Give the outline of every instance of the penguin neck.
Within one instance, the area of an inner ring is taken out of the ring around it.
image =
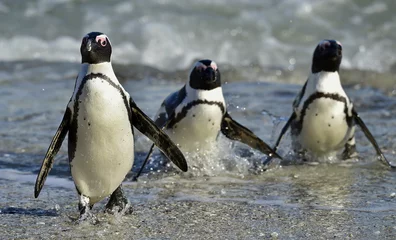
[[[187,99],[192,100],[198,100],[198,99],[202,100],[213,101],[217,101],[224,102],[224,99],[221,86],[210,90],[207,90],[195,89],[190,86],[188,82],[186,85],[186,91]]]
[[[101,62],[103,63],[91,64],[87,63],[83,63],[81,69],[80,73],[82,77],[83,77],[89,74],[96,73],[100,73],[105,75],[111,79],[114,83],[119,83],[114,73],[111,62]]]
[[[311,73],[311,74],[308,79],[307,90],[310,92],[334,93],[343,92],[343,90],[338,72],[339,71],[332,72],[320,71],[322,72],[315,73]]]

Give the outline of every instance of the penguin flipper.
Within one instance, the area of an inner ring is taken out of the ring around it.
[[[292,121],[296,118],[296,114],[294,111],[291,116],[290,116],[288,120],[282,129],[280,134],[275,144],[274,148],[275,152],[277,150],[281,140],[283,137],[283,136],[287,131],[290,126]]]
[[[393,164],[387,160],[379,147],[375,139],[369,130],[366,125],[355,110],[356,109],[352,109],[352,114],[356,124],[359,125],[366,137],[368,139],[375,149],[381,161],[388,166],[392,168],[396,168],[396,165]]]
[[[183,171],[186,172],[188,169],[187,163],[181,151],[173,142],[166,133],[157,126],[155,124],[146,114],[139,109],[134,101],[130,97],[130,105],[132,113],[133,124],[139,131],[145,135],[157,145],[157,146],[166,156],[170,160]]]
[[[54,158],[58,152],[63,142],[70,127],[71,117],[71,112],[69,108],[67,108],[64,115],[62,120],[52,140],[50,145],[44,158],[38,175],[36,181],[34,195],[36,199],[38,197],[48,175],[52,167],[54,160]]]
[[[227,111],[223,117],[221,125],[221,131],[226,137],[230,139],[239,141],[270,156],[274,156],[280,159],[283,159],[276,152],[263,141],[259,138],[251,131],[237,122],[231,118]]]
[[[161,109],[163,106],[164,110],[160,109],[160,110],[164,111],[167,115],[167,118],[174,115],[176,109],[182,102],[186,97],[187,93],[186,92],[186,86],[184,85],[180,90],[173,93],[168,96],[164,101],[161,106]],[[159,126],[162,126],[162,124],[160,125],[156,124]]]

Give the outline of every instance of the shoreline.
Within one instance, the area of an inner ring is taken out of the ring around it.
[[[280,66],[265,66],[253,65],[243,66],[237,70],[235,67],[228,64],[219,63],[219,67],[222,75],[223,83],[242,82],[258,82],[296,84],[302,85],[306,80],[310,70],[309,66],[297,66],[291,71],[284,67]],[[370,87],[379,89],[383,91],[388,95],[392,96],[396,95],[396,67],[387,72],[377,72],[368,70],[340,68],[340,75],[344,86],[352,85],[356,87]],[[186,69],[171,71],[163,71],[157,68],[151,66],[135,64],[123,64],[113,63],[113,67],[120,81],[139,81],[143,80],[152,81],[162,81],[185,82],[189,73],[190,69]],[[17,74],[18,69],[42,70],[44,67],[48,72],[48,67],[74,81],[79,69],[80,63],[68,62],[23,61],[16,61],[14,62],[0,62],[0,70],[11,73]]]

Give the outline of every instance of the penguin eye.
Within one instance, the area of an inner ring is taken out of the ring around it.
[[[104,47],[107,45],[107,41],[105,40],[101,41],[103,40],[99,40],[99,42],[103,48]]]
[[[108,41],[107,36],[106,37],[103,33],[102,35],[96,36],[95,41],[100,45],[103,47],[107,46]]]

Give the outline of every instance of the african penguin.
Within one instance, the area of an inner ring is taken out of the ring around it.
[[[188,82],[179,90],[169,95],[163,102],[155,118],[155,123],[162,128],[181,149],[184,153],[200,151],[210,146],[215,142],[220,131],[227,137],[233,140],[237,140],[268,155],[281,158],[278,154],[252,132],[245,127],[233,120],[226,110],[226,106],[221,85],[221,76],[218,67],[214,61],[206,60],[197,61],[191,70]],[[135,179],[139,176],[152,150],[152,147],[147,157]]]
[[[53,163],[54,158],[58,151],[67,133],[69,133],[68,144],[68,151],[71,174],[80,197],[79,201],[80,221],[89,219],[96,223],[96,218],[90,213],[90,209],[99,201],[111,195],[110,199],[106,206],[107,212],[125,212],[129,210],[129,203],[122,190],[121,184],[126,175],[131,169],[134,159],[134,137],[133,126],[152,140],[163,152],[169,158],[183,171],[187,171],[187,164],[182,153],[166,134],[161,130],[137,107],[135,103],[119,82],[114,72],[110,61],[112,49],[109,39],[105,34],[98,32],[91,32],[84,37],[80,48],[82,59],[81,69],[76,80],[73,94],[68,104],[62,121],[48,149],[36,181],[35,190],[35,197],[37,198],[42,188]]]
[[[312,63],[311,72],[301,91],[298,94],[293,103],[293,112],[287,123],[283,128],[274,148],[276,151],[282,137],[290,125],[294,151],[302,153],[309,152],[316,156],[324,156],[344,148],[342,155],[343,160],[357,156],[355,141],[355,124],[359,125],[376,150],[382,161],[388,165],[391,166],[382,153],[375,140],[355,110],[352,103],[346,94],[341,84],[339,70],[342,58],[342,46],[340,42],[333,40],[324,40],[319,43],[314,51]]]

